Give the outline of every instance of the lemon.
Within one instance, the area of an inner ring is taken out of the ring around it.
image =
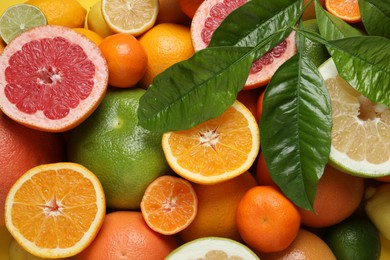
[[[0,1],[0,15],[3,14],[6,9],[13,5],[20,4],[25,2],[25,0],[6,0],[8,1],[2,0],[4,1]]]
[[[332,166],[346,173],[363,177],[378,177],[390,175],[390,149],[389,151],[390,137],[389,133],[390,125],[390,109],[382,105],[375,104],[361,94],[338,75],[336,67],[332,59],[329,59],[318,68],[326,83],[330,97],[332,109],[332,119],[331,148],[329,162]]]
[[[381,252],[379,260],[389,260],[390,258],[390,240],[386,239],[382,234],[380,234],[381,248]]]
[[[101,1],[97,1],[89,10],[88,14],[87,15],[87,23],[88,29],[89,29],[95,32],[104,38],[110,35],[114,34],[114,33],[107,24],[103,17],[103,15],[101,9]]]
[[[99,2],[99,0],[78,0],[79,3],[87,10],[89,10],[95,3]]]
[[[366,204],[365,205],[365,210],[367,214],[370,219],[378,229],[383,236],[390,241],[390,203],[389,205],[390,197],[390,184],[383,184],[377,187],[369,187],[366,189],[365,200]]]
[[[44,13],[46,17],[49,24],[66,26],[71,28],[84,27],[87,12],[85,8],[76,0],[29,0],[25,3],[37,6]]]

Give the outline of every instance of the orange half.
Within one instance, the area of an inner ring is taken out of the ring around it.
[[[141,203],[141,212],[148,226],[156,232],[166,235],[173,235],[185,229],[194,219],[196,215],[198,202],[196,194],[190,182],[182,178],[166,175],[158,178],[149,185],[144,194]]]
[[[29,170],[17,180],[8,193],[5,206],[5,218],[7,228],[18,243],[27,251],[36,256],[44,258],[61,258],[73,256],[80,252],[90,244],[95,237],[103,222],[105,214],[105,198],[102,186],[96,176],[83,166],[73,163],[55,163],[37,166]]]
[[[184,178],[196,183],[203,184],[213,184],[225,181],[233,178],[247,171],[252,165],[258,154],[260,146],[260,136],[259,127],[254,116],[248,108],[237,100],[233,105],[224,112],[221,116],[207,121],[187,130],[164,133],[162,139],[162,144],[165,156],[170,166],[176,173]]]
[[[332,14],[347,22],[352,23],[356,23],[361,21],[361,18],[360,9],[358,4],[358,0],[326,0],[325,2],[325,6],[328,11]]]

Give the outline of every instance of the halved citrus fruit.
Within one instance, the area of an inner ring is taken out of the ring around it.
[[[347,173],[364,177],[378,177],[385,176],[390,174],[390,109],[382,105],[372,103],[371,101],[360,93],[339,76],[335,65],[333,59],[329,59],[318,68],[325,81],[330,95],[332,110],[332,115],[333,123],[331,137],[330,164],[336,168]]]
[[[227,0],[205,0],[198,8],[193,18],[191,25],[191,35],[194,48],[197,51],[206,48],[209,44],[214,32],[228,15],[233,11],[247,2],[249,0],[239,0],[235,1]],[[251,89],[263,86],[269,83],[272,76],[279,67],[296,53],[295,38],[295,32],[292,32],[287,38],[257,60],[253,64],[249,75],[244,87],[244,89]]]
[[[26,4],[17,4],[10,7],[1,15],[0,20],[0,34],[3,40],[8,43],[17,36],[23,32],[28,30],[37,26],[46,25],[47,21],[45,16],[43,12],[37,7],[32,5]]]
[[[219,237],[204,237],[186,243],[182,245],[170,253],[165,259],[168,260],[196,259],[233,259],[258,260],[260,259],[252,250],[245,245],[241,243],[231,239]]]
[[[55,258],[72,256],[80,252],[90,244],[98,232],[103,222],[105,215],[105,198],[103,189],[97,177],[86,168],[81,165],[73,163],[56,163],[37,166],[29,170],[17,180],[8,193],[5,206],[5,218],[7,228],[18,243],[27,251],[36,256],[47,258]]]
[[[332,14],[347,22],[352,23],[356,23],[361,21],[361,17],[360,10],[358,2],[358,0],[325,0],[325,6],[328,11]]]
[[[187,130],[163,133],[162,144],[165,156],[169,164],[174,171],[181,176],[193,182],[201,184],[213,184],[228,180],[242,174],[250,168],[258,155],[260,144],[260,134],[257,122],[250,110],[237,100],[235,103],[222,114],[218,117],[207,121]]]
[[[102,11],[103,17],[107,24],[114,32],[131,34],[135,36],[138,36],[145,32],[149,29],[155,24],[157,17],[159,9],[159,4],[158,0],[102,0]]]
[[[53,25],[46,25],[33,28],[21,34],[8,44],[0,58],[0,109],[11,118],[26,126],[44,131],[57,132],[69,130],[82,122],[92,113],[102,100],[106,91],[108,78],[107,64],[98,47],[86,37],[69,28]]]
[[[172,235],[177,233],[186,228],[195,218],[197,211],[197,196],[190,182],[182,178],[168,175],[160,176],[149,185],[144,194],[141,203],[141,212],[148,226],[156,232],[166,235]]]

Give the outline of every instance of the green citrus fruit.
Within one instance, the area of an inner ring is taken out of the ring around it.
[[[379,259],[381,248],[379,233],[373,224],[368,219],[348,219],[328,228],[325,234],[324,239],[333,252],[337,259],[342,260],[372,260]]]
[[[365,200],[365,210],[367,214],[370,219],[380,232],[386,239],[390,240],[390,203],[389,205],[390,197],[390,183],[388,184],[383,184],[379,186],[375,187],[369,187],[366,189]]]
[[[318,67],[319,66],[329,58],[330,56],[326,48],[323,44],[316,42],[309,40],[311,39],[305,38],[304,54],[306,54],[309,59]],[[318,26],[317,21],[316,19],[309,19],[311,20],[307,20],[303,21],[302,25],[305,31],[306,30],[315,33],[320,34]]]
[[[169,172],[169,167],[164,156],[161,144],[162,134],[149,131],[138,125],[137,111],[140,97],[146,92],[142,89],[129,89],[117,91],[108,91],[102,102],[95,112],[85,121],[69,133],[68,140],[68,160],[84,165],[97,175],[103,186],[106,197],[107,207],[113,209],[125,209],[132,210],[139,209],[143,194],[149,184],[158,177]]]

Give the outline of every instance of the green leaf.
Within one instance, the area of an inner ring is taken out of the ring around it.
[[[369,35],[376,36],[380,36],[390,38],[390,0],[358,0],[361,16],[362,22],[365,28]]]
[[[249,73],[253,58],[251,52],[253,48],[233,47],[216,47],[205,49],[197,52],[190,59],[178,63],[172,66],[156,77],[140,100],[138,112],[139,124],[143,127],[150,130],[160,132],[164,132],[187,129],[222,114],[228,107],[232,105],[238,93],[244,85]]]
[[[263,111],[260,124],[261,138],[261,148],[269,171],[273,179],[288,198],[292,200],[298,206],[312,211],[318,181],[322,174],[329,157],[330,148],[331,116],[331,107],[329,97],[323,79],[315,65],[302,55],[296,54],[278,69],[266,89],[263,105]]]
[[[317,21],[320,33],[325,39],[329,40],[333,40],[353,36],[363,35],[363,33],[339,18],[335,16],[324,10],[318,0],[314,0],[316,16]]]
[[[355,36],[328,42],[327,47],[335,63],[339,74],[355,88],[374,103],[383,104],[390,108],[390,40],[386,38],[377,36]]]

